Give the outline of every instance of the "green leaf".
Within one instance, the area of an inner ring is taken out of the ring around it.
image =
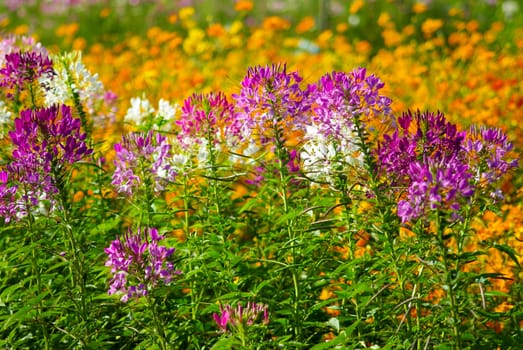
[[[233,349],[233,346],[237,345],[241,345],[238,340],[237,340],[233,338],[223,338],[221,339],[215,343],[211,349],[212,350],[220,350]]]
[[[507,245],[495,243],[492,247],[506,254],[515,262],[517,266],[521,268],[521,266],[518,260],[516,255],[517,255],[516,251],[511,247]]]
[[[345,332],[341,332],[337,337],[327,342],[324,342],[316,345],[311,348],[311,350],[319,350],[336,348],[339,345],[344,344],[347,339],[347,336]]]

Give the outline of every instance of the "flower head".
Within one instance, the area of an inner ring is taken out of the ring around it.
[[[307,122],[307,117],[306,113],[309,109],[308,101],[305,93],[300,86],[302,79],[297,72],[287,72],[286,65],[274,64],[270,66],[258,66],[249,68],[246,76],[242,82],[240,94],[233,95],[238,112],[237,116],[242,138],[248,140],[253,136],[258,138],[263,145],[275,140],[280,143],[286,142],[283,134],[290,135],[298,131],[302,131]]]
[[[12,153],[12,160],[6,167],[5,177],[9,179],[13,187],[4,188],[4,193],[13,197],[13,207],[18,209],[16,219],[24,217],[31,211],[35,213],[46,213],[57,208],[55,196],[63,176],[70,169],[71,165],[81,160],[92,153],[92,149],[87,146],[85,142],[86,135],[80,132],[80,120],[72,117],[70,108],[64,105],[60,106],[54,105],[48,108],[23,110],[14,122],[14,129],[8,133],[14,147]]]
[[[451,158],[458,155],[462,150],[462,144],[466,136],[466,132],[459,132],[456,125],[448,122],[442,113],[424,112],[417,111],[415,114],[409,111],[398,118],[398,128],[391,134],[384,135],[384,139],[378,149],[378,157],[381,170],[384,174],[394,174],[390,177],[393,186],[408,183],[408,173],[410,164],[422,158],[426,159],[430,159],[436,163],[448,157]]]
[[[50,58],[42,53],[32,52],[19,52],[8,53],[5,57],[5,66],[0,69],[0,86],[9,88],[22,87],[26,84],[36,82],[42,75],[53,73],[53,64]]]
[[[165,238],[159,235],[157,229],[153,228],[147,228],[143,229],[139,229],[135,232],[130,230],[125,234],[112,242],[109,248],[104,250],[108,257],[105,265],[111,267],[111,272],[113,275],[108,294],[122,293],[121,301],[125,302],[132,298],[138,298],[147,295],[150,290],[156,287],[161,280],[165,285],[171,283],[173,277],[181,272],[174,269],[174,264],[168,260],[176,249],[158,245],[158,243]]]
[[[313,114],[312,121],[319,127],[322,134],[328,137],[332,136],[336,140],[346,138],[350,140],[353,138],[352,131],[355,116],[383,117],[388,118],[391,113],[391,99],[384,95],[380,95],[380,90],[384,87],[384,83],[374,75],[367,75],[365,68],[358,68],[349,73],[341,72],[335,72],[322,76],[318,82],[308,86],[308,94]]]
[[[398,215],[403,222],[413,221],[426,215],[431,211],[449,211],[451,219],[455,219],[459,218],[459,211],[461,207],[474,193],[474,187],[470,182],[471,175],[468,171],[468,166],[456,157],[439,160],[432,158],[428,158],[424,160],[411,163],[407,171],[411,181],[407,191],[407,198],[398,202]]]
[[[498,197],[502,198],[502,194],[496,186],[505,174],[518,166],[518,158],[513,151],[513,144],[507,140],[507,136],[499,129],[493,128],[483,128],[472,127],[467,134],[467,137],[464,143],[463,148],[477,186],[483,190],[487,188],[490,192],[491,197]]]
[[[181,129],[178,138],[183,148],[188,148],[195,142],[200,144],[205,142],[214,147],[220,144],[236,144],[241,141],[236,118],[235,120],[233,105],[229,102],[224,94],[220,92],[215,93],[214,92],[206,94],[194,94],[185,100],[182,109],[182,114],[180,119],[176,123]]]
[[[157,192],[162,191],[167,183],[174,180],[176,176],[176,172],[170,163],[171,153],[171,145],[167,142],[166,137],[152,131],[146,133],[134,133],[124,136],[121,143],[115,144],[114,148],[116,152],[115,169],[112,179],[112,183],[116,188],[118,192],[130,197],[139,189],[146,190],[151,190]],[[143,188],[149,184],[153,184],[151,189]]]
[[[341,72],[335,72],[322,76],[317,83],[308,86],[307,94],[311,108],[311,120],[305,129],[304,142],[301,155],[304,162],[304,173],[314,180],[326,182],[337,187],[336,183],[342,178],[347,179],[347,174],[356,175],[363,169],[364,161],[360,147],[363,141],[357,129],[356,124],[367,133],[377,124],[391,124],[391,99],[379,93],[384,85],[380,79],[373,75],[367,75],[365,68],[359,68],[349,73]]]
[[[264,304],[248,302],[245,307],[238,303],[236,307],[231,306],[229,303],[224,306],[220,306],[220,313],[214,313],[213,317],[217,325],[221,332],[232,331],[237,328],[244,328],[252,325],[259,321],[263,324],[269,324],[269,319],[268,306]]]

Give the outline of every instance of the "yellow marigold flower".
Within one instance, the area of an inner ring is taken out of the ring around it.
[[[410,36],[416,33],[416,29],[414,25],[410,24],[411,25],[406,25],[402,30],[402,34],[406,36]]]
[[[364,6],[365,2],[362,0],[356,0],[354,1],[353,1],[349,9],[350,14],[354,14],[356,13]]]
[[[434,45],[434,46],[441,47],[445,45],[445,40],[443,38],[439,37],[435,38],[432,41]]]
[[[457,16],[461,16],[463,12],[462,11],[461,9],[454,7],[453,7],[448,10],[449,17],[450,16],[452,17]]]
[[[419,14],[427,11],[427,5],[423,3],[418,2],[413,5],[412,10],[414,13]]]
[[[386,29],[382,32],[382,36],[384,40],[386,46],[390,47],[392,46],[396,46],[400,44],[402,40],[402,37],[400,33],[393,29]]]
[[[313,17],[311,16],[306,16],[298,23],[296,27],[296,31],[298,34],[302,34],[309,31],[313,29],[315,25],[315,21]]]
[[[237,12],[246,11],[251,11],[253,8],[253,2],[248,0],[240,0],[236,2],[235,7],[234,7]]]
[[[319,35],[317,39],[317,43],[320,48],[328,48],[330,40],[332,39],[333,35],[332,31],[328,30],[325,30]]]
[[[430,18],[423,22],[422,27],[421,29],[425,36],[427,38],[431,36],[438,30],[443,26],[443,21],[440,19],[430,19]]]
[[[154,27],[149,28],[147,32],[147,37],[152,40],[154,40],[160,34],[162,30],[158,27],[156,26],[152,26]]]
[[[299,39],[297,38],[285,38],[283,41],[283,47],[290,48],[294,48],[298,47],[299,43]]]
[[[184,7],[179,10],[179,17],[181,21],[186,21],[192,18],[195,13],[195,9],[192,7]]]
[[[265,33],[263,30],[257,29],[252,34],[249,38],[247,44],[247,48],[250,50],[256,50],[261,48],[265,43]]]
[[[9,23],[9,19],[6,17],[5,17],[1,19],[0,22],[0,27],[7,27]]]
[[[14,34],[19,35],[24,35],[28,33],[29,29],[28,25],[23,24],[25,25],[20,25],[15,28],[14,30]]]
[[[342,23],[338,23],[336,26],[336,31],[339,33],[343,33],[347,31],[349,27],[349,25],[347,23],[343,22]]]
[[[84,192],[82,191],[78,191],[74,194],[73,198],[73,202],[75,202],[76,203],[82,201],[85,196]]]
[[[390,26],[391,20],[391,16],[386,12],[382,12],[379,17],[377,21],[378,25],[381,27],[385,27]]]
[[[229,33],[232,34],[237,34],[241,31],[243,27],[243,23],[241,21],[237,20],[231,24],[231,25],[229,29]]]
[[[188,32],[188,37],[184,40],[183,44],[183,48],[185,52],[189,55],[198,54],[203,52],[204,48],[202,44],[203,39],[205,39],[205,33],[202,29],[198,28],[193,28]]]

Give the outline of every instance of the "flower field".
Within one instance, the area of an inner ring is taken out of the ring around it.
[[[25,1],[7,0],[0,7],[0,197],[0,348],[16,349],[520,349],[523,342],[523,183],[520,155],[523,150],[523,11],[517,1],[314,1],[96,0]]]

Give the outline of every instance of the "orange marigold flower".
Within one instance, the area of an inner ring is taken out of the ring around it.
[[[211,24],[207,29],[207,34],[211,37],[218,37],[222,36],[226,34],[226,32],[222,25],[217,23],[213,23],[215,24]]]
[[[236,2],[235,6],[235,10],[238,12],[245,11],[249,11],[253,9],[253,2],[248,0],[240,0]]]
[[[315,25],[315,21],[313,17],[311,16],[306,16],[297,24],[296,29],[296,33],[301,34],[307,32],[313,29]]]

